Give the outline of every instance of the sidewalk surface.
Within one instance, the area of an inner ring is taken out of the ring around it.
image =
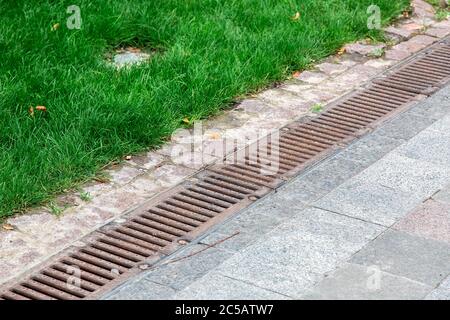
[[[327,159],[211,232],[198,242],[190,244],[152,269],[130,280],[104,298],[111,299],[434,299],[450,299],[450,85],[432,97],[390,121],[337,154]]]

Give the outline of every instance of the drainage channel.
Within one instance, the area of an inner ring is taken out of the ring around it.
[[[94,299],[104,294],[131,276],[139,272],[201,235],[212,226],[221,222],[266,194],[306,168],[374,128],[382,122],[436,91],[450,80],[450,42],[446,39],[431,47],[408,62],[390,71],[358,91],[346,96],[330,106],[317,117],[299,120],[281,129],[275,137],[251,145],[227,158],[224,163],[210,166],[192,178],[117,221],[107,225],[83,240],[81,247],[71,247],[22,277],[6,284],[0,292],[0,300],[53,300]]]

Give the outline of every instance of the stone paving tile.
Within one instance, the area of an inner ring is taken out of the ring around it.
[[[1,251],[0,252],[0,284],[8,280],[12,277],[20,272],[24,265],[30,266],[34,266],[44,258],[46,254],[49,254],[49,248],[47,248],[38,240],[33,237],[23,233],[18,230],[8,231],[10,232],[1,231],[0,244]]]
[[[438,289],[440,288],[433,290],[430,294],[426,296],[425,300],[450,300],[450,289]]]
[[[320,83],[326,79],[327,79],[327,76],[325,74],[317,72],[309,71],[303,71],[299,76],[295,77],[298,80],[308,83],[312,84],[316,84]]]
[[[128,183],[130,182],[138,176],[144,173],[143,169],[136,168],[132,166],[127,164],[123,164],[118,168],[113,166],[111,169],[105,171],[110,175],[111,179],[111,182],[119,185],[123,185]]]
[[[338,155],[328,159],[307,173],[304,178],[312,187],[318,188],[329,191],[332,190],[340,185],[350,178],[357,175],[366,168],[366,165],[359,162],[347,159],[338,154]]]
[[[415,30],[411,30],[411,28],[404,28],[392,26],[391,26],[387,28],[386,27],[385,32],[399,36],[406,39],[411,37],[421,29],[421,26],[417,26],[419,27]]]
[[[325,62],[318,65],[317,66],[318,69],[323,72],[329,75],[332,75],[339,74],[347,70],[348,68],[348,66],[342,64]]]
[[[355,53],[366,56],[370,55],[379,50],[385,49],[386,45],[384,44],[375,44],[377,45],[358,43],[353,43],[345,46],[346,53],[353,54]]]
[[[238,280],[237,280],[212,272],[186,288],[175,295],[173,299],[190,300],[269,300],[285,300],[289,298],[284,295],[278,294],[278,293],[257,287]]]
[[[166,286],[158,284],[154,282],[144,279],[140,279],[137,281],[133,281],[126,284],[123,288],[119,288],[115,290],[110,294],[106,295],[102,300],[166,300],[172,298],[176,292],[176,290]]]
[[[437,131],[441,133],[446,136],[448,133],[448,127],[450,124],[450,114],[448,114],[441,119],[437,121],[432,125],[429,128],[429,130]]]
[[[411,195],[407,193],[389,188],[376,183],[366,181],[363,173],[362,176],[350,180],[345,183],[315,203],[314,206],[349,216],[366,221],[386,226],[390,226],[396,222],[398,218],[401,218],[423,201],[423,199]]]
[[[432,287],[406,278],[397,276],[384,272],[373,266],[368,267],[359,265],[346,263],[334,272],[328,275],[308,294],[301,298],[306,299],[335,300],[403,300],[410,299],[415,300],[424,298],[432,289]]]
[[[397,154],[395,150],[371,166],[361,174],[366,182],[377,183],[386,187],[401,191],[418,197],[424,200],[440,190],[450,182],[450,167],[438,165],[424,161],[413,159]]]
[[[430,240],[403,232],[392,230],[388,230],[357,253],[350,260],[349,262],[366,266],[377,266],[383,271],[396,275],[405,277],[435,287],[450,273],[450,245],[439,241]]]
[[[414,115],[412,111],[406,114],[406,113],[391,120],[385,124],[377,130],[376,129],[377,134],[385,136],[396,139],[408,140],[414,137],[418,133],[433,124],[436,120],[425,117]]]
[[[433,200],[429,200],[409,214],[403,219],[394,225],[392,228],[427,238],[450,243],[450,204],[441,203]]]
[[[157,152],[152,151],[144,154],[140,154],[132,156],[128,163],[134,166],[148,170],[153,169],[162,164],[166,159],[163,155],[158,154]]]
[[[325,90],[330,90],[338,92],[348,92],[353,89],[359,86],[380,72],[377,68],[367,65],[361,64],[363,65],[358,64],[353,67],[346,72],[339,75],[321,84],[321,88]]]
[[[405,141],[401,139],[396,139],[384,136],[379,135],[375,133],[364,137],[357,141],[352,144],[339,154],[342,157],[355,161],[363,163],[368,166],[373,163],[377,161],[403,143]]]
[[[234,254],[232,252],[216,248],[209,248],[206,246],[197,244],[188,247],[171,256],[169,260],[160,265],[155,266],[155,268],[144,273],[140,278],[173,288],[179,291],[203,276],[211,270]]]
[[[450,300],[450,276],[449,276],[443,281],[442,281],[440,285],[430,293],[427,295],[425,299],[430,300]]]
[[[226,261],[215,270],[222,274],[264,288],[293,297],[298,298],[321,279],[323,273],[333,270],[340,262],[348,258],[356,251],[360,249],[368,242],[383,231],[381,227],[321,210],[315,209],[308,209],[303,211],[297,216],[274,230],[256,244],[246,248]]]
[[[422,0],[412,0],[412,5],[414,9],[414,14],[419,17],[422,18],[434,18],[436,12],[433,6],[430,4]]]
[[[373,68],[380,69],[386,69],[394,64],[395,62],[391,60],[386,60],[381,58],[379,59],[372,59],[363,64],[366,66]]]
[[[437,120],[441,119],[450,113],[450,94],[449,86],[447,86],[430,97],[414,106],[409,110],[409,114]]]
[[[234,232],[221,231],[219,227],[219,230],[210,233],[200,240],[201,244],[209,245],[214,247],[231,251],[237,252],[252,244],[253,244],[263,237],[267,233],[260,233],[262,234],[254,233],[249,233],[244,231]],[[226,242],[222,240],[227,239]]]
[[[265,203],[256,203],[258,205],[252,206],[236,216],[232,219],[221,226],[220,231],[230,235],[241,231],[246,233],[260,235],[269,232],[283,222],[291,213],[283,213],[283,211],[291,210],[294,211],[301,211],[302,205],[296,209],[295,205],[288,209],[280,205]]]
[[[299,176],[285,185],[278,189],[277,193],[272,196],[272,199],[276,199],[281,204],[288,202],[293,203],[298,202],[307,204],[312,203],[344,182],[348,179],[360,173],[365,167],[365,165],[358,162],[343,158],[339,154],[337,155],[325,160],[314,167],[309,171]]]
[[[433,28],[429,28],[426,32],[427,35],[439,38],[443,38],[449,35],[450,33],[450,29],[448,29],[432,27]]]
[[[329,91],[310,89],[304,89],[305,85],[292,83],[290,83],[280,87],[280,89],[291,92],[295,94],[308,103],[304,107],[309,107],[315,104],[320,103],[324,104],[338,97],[339,93],[328,90]]]
[[[450,132],[444,132],[429,130],[425,130],[420,133],[410,141],[407,142],[395,150],[396,153],[406,157],[445,166],[450,168]]]
[[[293,93],[282,89],[276,88],[278,89],[273,89],[267,90],[257,96],[264,102],[276,107],[291,111],[293,115],[300,115],[305,113],[309,111],[310,104],[308,100],[304,99]]]
[[[398,44],[386,51],[386,58],[392,60],[402,60],[419,51],[432,44],[439,39],[425,35],[417,35],[409,40]]]
[[[449,185],[445,187],[433,196],[433,199],[437,201],[443,202],[449,204],[450,204],[450,185]]]

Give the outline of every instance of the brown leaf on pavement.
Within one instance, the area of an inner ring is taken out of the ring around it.
[[[2,229],[9,231],[15,230],[14,229],[14,227],[10,224],[6,223],[2,225]]]

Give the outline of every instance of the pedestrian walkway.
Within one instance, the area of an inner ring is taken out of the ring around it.
[[[156,266],[132,279],[107,295],[106,299],[427,299],[450,299],[450,85],[435,95],[395,118],[368,135],[294,179],[284,186],[213,230],[201,239],[162,261]]]

